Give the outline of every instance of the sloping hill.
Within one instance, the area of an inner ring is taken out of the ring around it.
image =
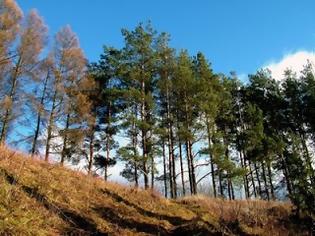
[[[85,175],[59,166],[46,163],[12,151],[4,147],[0,147],[0,235],[7,235],[272,235],[310,235],[310,229],[302,224],[296,225],[291,215],[291,205],[287,203],[256,201],[227,201],[202,197],[189,197],[174,201],[166,199],[153,192],[130,188],[111,183],[106,183],[102,180],[93,178]]]

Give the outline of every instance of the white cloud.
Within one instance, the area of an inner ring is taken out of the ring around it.
[[[277,61],[272,61],[264,65],[263,68],[268,68],[272,71],[272,75],[275,79],[279,80],[283,79],[284,75],[284,71],[287,69],[290,69],[295,72],[296,72],[298,76],[303,69],[303,66],[307,63],[308,59],[315,67],[315,53],[311,51],[309,51],[302,50],[294,53],[287,54]]]

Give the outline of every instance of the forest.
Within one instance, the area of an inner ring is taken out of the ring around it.
[[[41,158],[48,162],[69,163],[74,166],[83,162],[88,175],[110,180],[112,167],[119,164],[125,167],[119,174],[136,187],[160,191],[167,199],[199,194],[202,186],[209,186],[211,196],[230,200],[239,199],[290,200],[295,206],[298,214],[315,214],[315,174],[314,167],[315,123],[315,76],[314,65],[307,61],[300,75],[290,70],[283,71],[284,79],[274,78],[268,69],[261,69],[250,75],[246,81],[240,80],[235,72],[228,74],[213,71],[211,64],[202,52],[192,55],[186,49],[176,50],[170,46],[171,37],[168,33],[156,31],[150,22],[140,23],[133,29],[121,29],[124,47],[117,48],[106,45],[97,62],[89,62],[80,46],[78,37],[69,26],[65,26],[50,39],[47,27],[43,19],[35,9],[25,15],[14,0],[2,0],[0,4],[0,143],[25,151],[35,158]]]

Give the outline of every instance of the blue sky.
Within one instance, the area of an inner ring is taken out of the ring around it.
[[[151,20],[154,27],[159,31],[165,31],[171,34],[171,45],[177,49],[186,48],[192,55],[201,50],[213,65],[214,71],[227,73],[233,70],[240,74],[252,73],[258,68],[270,62],[279,60],[287,54],[293,53],[301,50],[308,51],[314,51],[315,45],[315,1],[311,0],[184,0],[89,0],[16,0],[25,13],[32,8],[36,8],[44,18],[50,30],[50,35],[56,33],[62,26],[69,24],[78,35],[82,46],[88,59],[92,61],[97,60],[102,50],[102,45],[122,46],[121,28],[133,29],[138,23]]]

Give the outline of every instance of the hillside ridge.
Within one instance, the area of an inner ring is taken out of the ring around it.
[[[302,224],[297,225],[291,216],[292,206],[288,203],[257,201],[227,201],[220,199],[212,199],[202,196],[186,197],[175,200],[169,200],[162,197],[156,192],[132,188],[101,180],[60,166],[47,163],[13,151],[5,147],[0,147],[0,235],[7,235],[267,235],[271,232],[280,235],[311,235],[306,221]]]

